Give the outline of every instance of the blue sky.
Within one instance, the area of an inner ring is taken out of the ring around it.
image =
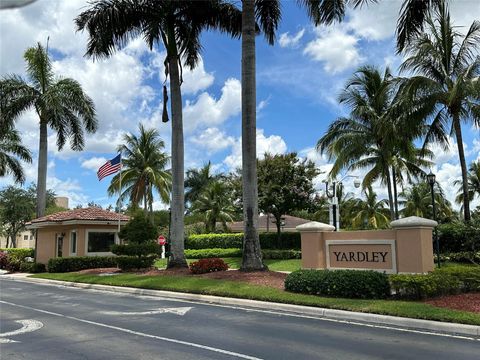
[[[161,92],[164,52],[160,46],[151,53],[140,39],[132,41],[127,47],[109,59],[94,62],[84,57],[87,35],[75,32],[73,20],[87,4],[84,0],[59,1],[39,0],[32,5],[18,10],[3,10],[0,19],[1,52],[0,71],[2,75],[14,73],[24,75],[23,51],[39,41],[45,44],[48,35],[50,52],[58,75],[77,79],[94,101],[98,110],[99,129],[96,134],[87,136],[85,151],[78,153],[67,149],[59,153],[55,147],[55,133],[49,133],[49,155],[48,184],[57,194],[70,197],[70,206],[94,201],[105,206],[116,201],[107,197],[108,178],[99,183],[95,173],[104,160],[115,157],[115,150],[125,132],[135,132],[140,122],[146,126],[157,128],[170,151],[170,123],[162,124],[161,119]],[[331,161],[315,152],[314,146],[332,120],[347,113],[336,101],[339,90],[357,67],[363,64],[390,66],[395,73],[402,59],[395,55],[394,29],[400,0],[386,0],[358,11],[349,11],[344,22],[335,26],[314,28],[303,11],[292,1],[282,1],[283,15],[275,46],[269,46],[262,37],[257,37],[257,149],[259,157],[264,152],[280,153],[294,151],[313,160],[324,172],[330,169]],[[201,166],[210,159],[217,171],[230,171],[241,164],[240,70],[241,42],[217,33],[203,33],[202,61],[194,71],[185,71],[183,89],[185,133],[185,168]],[[461,176],[456,145],[453,140],[448,152],[435,147],[436,163],[433,170],[451,201],[456,191],[451,184]],[[25,144],[34,152],[35,162],[26,168],[28,182],[36,181],[36,158],[38,146],[38,121],[32,111],[17,121]],[[480,2],[473,0],[452,1],[452,17],[457,25],[469,26],[480,13]],[[469,162],[480,157],[480,132],[464,125],[464,142]],[[382,196],[386,196],[384,187],[377,185],[375,190]],[[11,178],[0,179],[0,186],[12,183]],[[347,188],[359,195],[350,181],[346,181]],[[321,175],[316,181],[319,191],[323,189]],[[156,208],[165,207],[157,200]]]

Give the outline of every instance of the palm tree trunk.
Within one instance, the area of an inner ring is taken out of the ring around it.
[[[470,211],[468,191],[468,173],[463,145],[463,141],[462,137],[461,126],[458,116],[453,116],[453,125],[455,132],[460,162],[462,175],[463,204],[464,218],[465,222],[469,222],[471,218],[470,215]]]
[[[394,206],[393,201],[392,188],[390,171],[388,167],[386,167],[387,186],[389,201],[390,215],[390,219],[392,222],[395,218]]]
[[[37,190],[37,217],[45,216],[46,204],[46,189],[47,167],[47,157],[48,145],[47,141],[48,135],[47,126],[47,122],[40,115],[40,135],[39,144],[38,167]]]
[[[395,166],[392,166],[392,174],[393,190],[395,213],[395,219],[399,219],[398,201],[397,182],[396,175]]]
[[[242,124],[242,169],[243,203],[244,231],[243,254],[241,269],[243,271],[249,271],[262,270],[266,269],[262,261],[262,257],[258,233],[258,196],[257,179],[256,146],[256,81],[255,74],[256,70],[255,47],[255,0],[243,0],[242,5]]]
[[[172,146],[171,150],[172,172],[172,190],[171,213],[171,254],[168,264],[168,268],[177,267],[188,267],[184,253],[184,147],[183,130],[182,107],[182,101],[179,68],[179,60],[173,32],[169,32],[169,47],[171,47],[171,52],[168,56],[168,60],[170,75],[171,112],[172,118]]]

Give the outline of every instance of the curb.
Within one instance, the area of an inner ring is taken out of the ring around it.
[[[388,327],[428,332],[434,334],[444,334],[458,336],[466,336],[480,340],[480,326],[452,323],[375,314],[306,306],[268,302],[262,301],[196,294],[116,286],[80,283],[55,280],[3,275],[1,278],[12,280],[55,285],[59,285],[77,288],[97,290],[136,295],[143,295],[159,297],[175,300],[185,300],[227,306],[238,306],[266,311],[279,311],[291,314],[315,317],[321,319],[344,322],[357,323],[361,325],[378,325]]]

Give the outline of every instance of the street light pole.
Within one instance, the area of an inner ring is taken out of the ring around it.
[[[329,184],[328,180],[325,180],[325,184],[326,188],[325,191],[326,195],[330,200],[332,215],[331,220],[332,218],[333,226],[335,227],[334,231],[338,231],[340,227],[340,215],[339,211],[337,216],[338,198],[337,199],[338,194],[338,190],[337,186],[341,186],[344,179],[348,177],[352,177],[356,179],[354,182],[355,189],[360,186],[360,182],[357,175],[352,175],[346,174],[348,175],[343,176],[339,182],[333,181],[332,184],[332,193],[329,192]],[[338,221],[337,219],[338,216]]]
[[[427,180],[431,188],[431,198],[432,204],[433,220],[436,221],[436,205],[434,191],[434,187],[436,180],[436,176],[430,170],[430,172],[427,176]],[[435,227],[433,231],[434,233],[434,238],[436,247],[437,259],[437,263],[439,268],[441,267],[440,260],[440,252],[438,236],[437,231],[437,227]]]

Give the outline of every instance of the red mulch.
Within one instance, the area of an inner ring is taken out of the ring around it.
[[[101,268],[87,269],[78,271],[78,273],[85,274],[95,274],[114,273],[120,273],[121,271],[121,270],[115,267],[111,268]]]
[[[453,295],[437,298],[426,300],[425,302],[434,306],[452,309],[480,313],[480,293],[467,293],[465,294]]]

